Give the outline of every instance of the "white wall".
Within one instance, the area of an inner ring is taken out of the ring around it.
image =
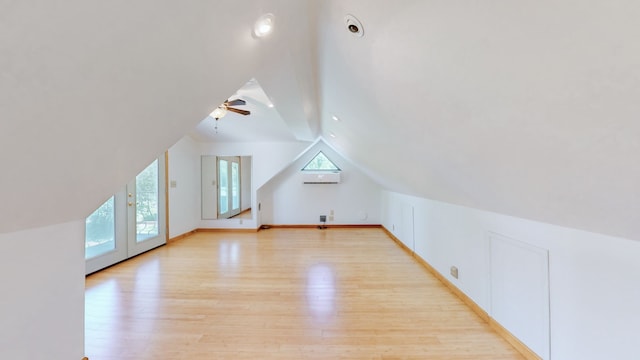
[[[168,189],[169,193],[169,237],[171,238],[192,231],[198,227],[200,218],[200,157],[198,144],[189,137],[185,137],[169,149],[169,161],[168,165],[169,179]],[[175,181],[176,187],[171,187],[171,183]]]
[[[242,156],[241,159],[241,212],[252,208],[252,199],[253,195],[252,190],[252,178],[251,174],[252,164],[252,158],[249,156]]]
[[[303,224],[319,224],[319,215],[330,215],[330,210],[334,210],[334,221],[327,220],[327,225],[336,224],[380,224],[381,188],[370,178],[356,168],[323,142],[319,141],[293,163],[282,172],[276,176],[262,189],[258,193],[261,205],[260,224],[290,225]],[[316,155],[320,150],[341,169],[341,184],[303,184],[300,169]]]
[[[257,189],[288,165],[308,147],[312,143],[300,141],[301,142],[245,142],[223,143],[199,143],[200,147],[201,155],[234,156],[251,156],[253,168],[252,171],[252,181],[253,189]]]
[[[263,185],[273,177],[293,162],[310,144],[310,142],[271,142],[267,143],[259,142],[246,142],[222,143],[199,143],[200,155],[235,156],[251,156],[251,208],[257,209],[257,199],[256,195],[257,189]],[[253,219],[232,219],[200,220],[198,228],[241,228],[254,229],[260,226],[258,218],[258,210],[253,212]],[[200,209],[200,203],[197,208]]]
[[[490,300],[488,245],[489,232],[496,233],[549,251],[551,359],[637,359],[638,320],[640,316],[640,288],[637,284],[640,277],[640,242],[567,228],[385,191],[383,195],[383,225],[464,292],[491,315]],[[459,267],[459,279],[452,278],[448,272],[451,265]],[[415,221],[406,221],[410,213]]]
[[[201,155],[236,156],[246,156],[251,157],[250,165],[251,183],[251,204],[243,204],[243,208],[247,205],[253,209],[257,209],[256,196],[256,189],[281,171],[299,156],[311,143],[305,142],[253,143],[249,142],[227,143],[202,143],[196,142],[189,137],[184,137],[169,150],[169,181],[175,180],[177,186],[169,189],[170,231],[170,238],[198,228],[257,228],[256,215],[258,210],[254,210],[254,220],[244,220],[241,224],[239,219],[209,220],[203,220],[201,214],[201,171],[200,167]]]
[[[0,283],[2,287],[0,298],[0,359],[67,360],[80,360],[84,355],[84,230],[85,224],[83,220],[11,233],[0,234],[0,242],[2,249],[0,256]]]

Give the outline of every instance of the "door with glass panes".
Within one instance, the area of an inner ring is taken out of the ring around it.
[[[224,219],[232,217],[239,214],[241,209],[240,194],[240,178],[241,174],[240,165],[240,156],[229,156],[227,157],[217,157],[218,190],[218,219]]]
[[[111,197],[86,219],[85,247],[86,273],[90,273],[106,267],[166,243],[165,226],[165,205],[164,156],[157,159],[136,176],[126,187]]]

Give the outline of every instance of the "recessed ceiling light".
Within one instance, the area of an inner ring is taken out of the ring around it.
[[[348,14],[344,17],[345,21],[346,27],[349,32],[355,36],[360,37],[364,36],[364,29],[360,21],[354,16],[350,14]]]
[[[267,35],[273,31],[274,23],[274,15],[270,13],[263,15],[255,22],[254,28],[254,32],[255,36],[259,37],[263,37]]]
[[[334,121],[340,121],[340,120],[337,116],[333,115],[332,118]]]
[[[336,138],[336,135],[332,132],[329,133],[330,137],[335,138]]]
[[[274,107],[274,104],[273,103],[269,103],[268,102],[267,107],[272,108]]]

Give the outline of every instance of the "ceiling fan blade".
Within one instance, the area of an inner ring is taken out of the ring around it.
[[[227,108],[228,111],[237,113],[243,115],[249,115],[250,113],[250,111],[244,110],[228,107]]]
[[[225,101],[225,105],[227,106],[231,106],[246,105],[246,104],[245,100],[240,99],[237,99],[233,100],[229,100]]]

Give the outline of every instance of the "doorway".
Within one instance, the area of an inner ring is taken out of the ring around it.
[[[164,156],[155,160],[150,164],[122,189],[111,197],[86,219],[85,247],[86,273],[89,274],[154,248],[166,243],[166,230],[165,163]]]
[[[218,190],[218,219],[226,219],[237,215],[241,212],[240,191],[240,179],[241,175],[240,166],[240,156],[217,157]]]

